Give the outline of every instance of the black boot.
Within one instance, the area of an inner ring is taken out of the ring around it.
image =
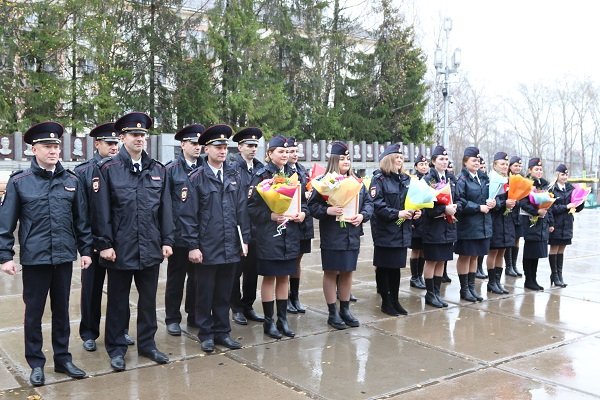
[[[452,279],[448,276],[447,271],[447,261],[445,261],[444,264],[444,269],[442,278],[442,282],[445,283],[451,283],[452,281]]]
[[[488,273],[489,279],[487,285],[487,289],[488,293],[492,292],[496,294],[503,294],[502,290],[499,289],[497,285],[496,278],[495,269],[488,269]]]
[[[558,254],[557,255],[557,271],[559,278],[562,283],[562,287],[566,287],[567,285],[564,281],[562,272],[563,272],[564,253],[560,253]]]
[[[513,263],[512,261],[513,268],[518,277],[522,277],[523,275],[524,274],[520,272],[517,267],[517,262],[518,258],[519,248],[518,246],[514,246],[512,249],[512,257]]]
[[[297,314],[298,312],[298,311],[295,307],[291,299],[292,296],[290,292],[288,295],[287,306],[287,312],[291,314]]]
[[[443,282],[443,277],[438,276],[434,276],[433,278],[434,286],[434,291],[435,295],[440,303],[441,303],[443,307],[448,307],[448,303],[445,302],[440,293],[441,286],[442,280]]]
[[[506,275],[508,276],[517,277],[517,274],[513,266],[512,251],[512,247],[510,247],[505,249],[504,256],[505,263],[506,269]]]
[[[276,325],[277,329],[281,332],[288,337],[294,337],[295,333],[291,330],[288,324],[287,317],[287,299],[282,300],[276,299],[277,307],[277,317],[278,317]]]
[[[350,327],[359,327],[360,325],[359,321],[351,314],[350,310],[349,301],[340,301],[340,312],[339,314],[341,318],[346,325]]]
[[[509,294],[509,291],[505,289],[505,288],[501,283],[501,279],[503,271],[503,268],[501,267],[496,267],[495,269],[496,285],[502,292],[504,294]]]
[[[489,277],[484,273],[483,268],[483,256],[479,256],[477,259],[477,269],[475,275],[476,278],[479,279],[486,279]]]
[[[352,302],[356,302],[358,301],[358,297],[357,299],[351,292],[350,297],[350,299],[348,299]],[[339,275],[337,275],[336,280],[336,287],[339,287]],[[339,299],[339,292],[337,292],[336,294],[338,301]]]
[[[425,289],[425,284],[423,276],[425,261],[424,257],[419,257],[418,268],[418,277],[420,282],[424,289]]]
[[[272,338],[277,339],[281,339],[282,337],[281,333],[277,329],[273,319],[274,307],[274,301],[267,302],[262,302],[264,315],[264,319],[263,326],[265,335],[266,334]]]
[[[550,280],[550,287],[551,287],[555,285],[561,287],[562,287],[562,282],[560,282],[560,280],[558,276],[556,264],[556,254],[548,254],[548,259],[551,271]]]
[[[543,290],[543,287],[539,286],[536,280],[537,270],[537,259],[527,259],[523,258],[523,267],[525,274],[525,288],[536,291]]]
[[[470,302],[476,302],[477,300],[471,293],[469,290],[468,285],[468,275],[466,274],[458,274],[461,288],[460,289],[460,298]]]
[[[419,289],[426,289],[424,285],[422,285],[419,276],[419,258],[411,258],[410,260],[411,276],[410,283],[410,287],[413,287]]]
[[[376,275],[379,283],[380,293],[379,293],[382,299],[381,310],[384,313],[393,316],[399,316],[398,312],[396,311],[391,303],[390,292],[390,286],[388,274],[389,268],[376,268]]]
[[[469,272],[468,275],[468,288],[472,295],[476,300],[480,302],[483,301],[483,297],[481,297],[475,288],[475,279],[476,277],[474,272]]]
[[[300,302],[299,297],[299,292],[300,278],[290,278],[290,296],[288,300],[288,313],[290,309],[289,306],[290,301],[295,310],[299,313],[305,313],[306,311],[304,305]]]
[[[425,295],[425,302],[426,304],[436,308],[443,308],[443,304],[440,302],[435,294],[434,280],[426,278],[425,281],[426,289],[427,291]]]
[[[329,313],[328,319],[327,321],[329,325],[336,329],[341,330],[345,329],[348,327],[345,323],[341,318],[338,312],[336,305],[336,304],[337,303],[327,304]]]
[[[402,306],[399,302],[398,296],[399,292],[400,281],[401,275],[400,269],[390,269],[388,273],[389,278],[389,282],[390,296],[392,307],[401,315],[407,315],[408,313]]]

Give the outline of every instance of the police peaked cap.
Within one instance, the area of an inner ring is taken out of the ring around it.
[[[97,140],[103,140],[107,142],[118,142],[119,140],[118,133],[116,132],[115,125],[113,122],[103,124],[99,125],[90,131],[89,136]]]
[[[200,137],[205,131],[205,127],[201,124],[191,124],[179,130],[175,135],[175,139],[179,141],[188,141],[192,142],[197,143]]]
[[[212,126],[208,128],[201,134],[199,138],[198,143],[202,145],[224,145],[228,144],[229,139],[233,133],[233,129],[229,125],[223,124],[218,124]]]
[[[62,125],[56,122],[51,121],[47,121],[35,125],[31,127],[25,132],[24,137],[24,141],[28,144],[44,143],[59,144],[61,143],[60,137],[63,135],[64,129]]]
[[[239,131],[233,136],[232,140],[240,144],[244,143],[251,145],[258,145],[258,141],[263,135],[262,129],[255,127],[248,127]]]
[[[115,123],[115,128],[117,132],[124,134],[128,133],[135,134],[146,134],[148,130],[152,128],[153,123],[151,118],[147,114],[140,112],[132,112],[125,115],[118,119]]]

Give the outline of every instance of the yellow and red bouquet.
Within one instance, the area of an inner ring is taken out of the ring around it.
[[[336,207],[344,207],[354,200],[356,200],[360,192],[362,185],[357,179],[351,176],[341,175],[334,172],[326,173],[321,179],[316,179],[312,181],[312,187],[326,200],[329,205]],[[342,217],[340,220],[340,226],[345,228],[345,221]]]
[[[262,181],[256,186],[256,190],[265,202],[271,211],[277,214],[283,214],[289,209],[293,198],[298,188],[299,182],[296,172],[290,178],[281,173],[276,175],[275,175],[270,179],[266,179]]]

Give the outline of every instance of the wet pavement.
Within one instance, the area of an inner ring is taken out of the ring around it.
[[[159,349],[167,353],[173,362],[159,366],[138,355],[134,345],[128,349],[126,372],[113,373],[100,336],[97,352],[84,352],[78,335],[80,283],[79,269],[74,269],[71,299],[71,350],[75,363],[88,372],[89,378],[77,381],[53,372],[49,305],[43,320],[46,382],[44,387],[32,389],[28,381],[30,370],[25,362],[23,339],[23,310],[21,277],[0,276],[0,398],[83,399],[173,399],[177,398],[242,399],[364,399],[375,398],[408,399],[600,399],[600,381],[596,367],[600,354],[600,270],[596,262],[600,257],[597,235],[600,222],[600,210],[585,210],[576,216],[575,240],[566,250],[564,273],[568,288],[549,288],[549,268],[547,260],[541,260],[538,280],[547,290],[536,293],[523,289],[524,278],[504,278],[509,295],[482,294],[486,299],[477,305],[461,301],[454,263],[448,264],[453,283],[443,285],[442,294],[451,305],[446,309],[435,309],[424,305],[423,292],[409,287],[409,268],[402,270],[400,301],[409,312],[409,316],[391,317],[380,312],[372,264],[372,243],[367,226],[352,292],[360,299],[351,308],[362,323],[359,328],[336,331],[326,325],[327,310],[322,294],[318,240],[313,240],[313,253],[304,256],[300,298],[308,308],[307,313],[288,317],[297,336],[292,339],[273,340],[263,334],[261,324],[250,322],[248,326],[232,325],[232,335],[243,343],[244,348],[232,351],[219,347],[214,354],[204,355],[193,330],[182,325],[185,334],[178,338],[167,335],[164,323],[164,290],[167,268],[162,268],[157,302],[159,326],[156,338]],[[137,293],[132,289],[130,334],[134,337]],[[478,288],[485,288],[485,281],[477,281]],[[254,308],[263,312],[258,301]]]

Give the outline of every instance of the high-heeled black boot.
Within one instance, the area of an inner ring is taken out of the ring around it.
[[[458,277],[459,277],[460,285],[460,298],[470,302],[476,302],[477,300],[471,293],[468,286],[468,274],[459,274]]]
[[[274,307],[274,301],[270,301],[268,302],[262,302],[264,315],[264,320],[263,325],[264,333],[272,338],[277,339],[281,339],[282,337],[281,333],[278,330],[273,319]],[[286,304],[287,307],[287,301]]]
[[[504,256],[506,272],[507,277],[508,276],[516,277],[518,276],[516,272],[517,271],[514,271],[512,255],[512,247],[508,247],[510,248],[505,249]]]
[[[485,274],[483,270],[483,256],[478,256],[477,259],[477,269],[475,273],[475,277],[478,279],[487,279],[488,277],[489,276]]]
[[[448,276],[447,271],[447,261],[445,261],[444,264],[444,269],[442,277],[442,283],[451,283],[452,281],[452,279]]]
[[[513,268],[518,277],[522,277],[523,275],[523,273],[518,270],[517,265],[518,255],[519,251],[519,247],[517,246],[513,246],[512,251],[512,257],[513,263],[512,261]]]
[[[563,270],[564,254],[562,253],[558,253],[557,256],[557,272],[561,282],[563,286],[561,287],[566,287],[567,285],[564,280],[563,277]]]
[[[468,286],[470,293],[471,291],[472,296],[476,298],[476,300],[480,302],[483,301],[483,297],[481,297],[475,288],[475,275],[477,275],[473,272],[469,272],[468,275]]]
[[[504,294],[509,294],[509,292],[501,283],[501,277],[503,272],[503,268],[501,267],[496,267],[495,269],[496,285],[502,292]]]

